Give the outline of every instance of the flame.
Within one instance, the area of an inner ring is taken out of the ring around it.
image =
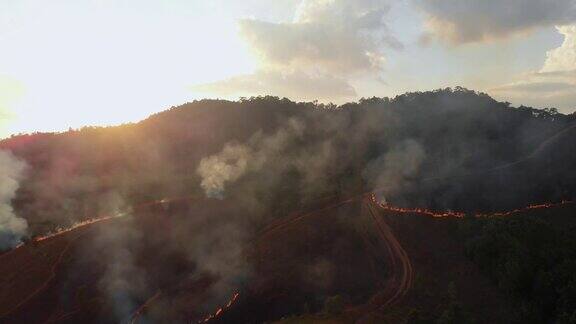
[[[82,221],[76,223],[69,227],[65,228],[59,228],[55,231],[39,237],[34,238],[34,242],[40,242],[72,231],[79,228],[101,222],[112,219],[120,218],[129,214],[127,213],[119,213],[119,214],[108,216],[97,217]]]
[[[199,321],[198,323],[206,323],[214,319],[219,317],[228,309],[235,304],[239,297],[239,293],[235,292],[232,297],[225,306],[219,307],[214,313],[207,315],[204,319]]]
[[[556,203],[549,203],[530,205],[526,207],[512,210],[508,211],[492,213],[480,213],[476,214],[476,217],[502,217],[509,216],[516,213],[526,212],[532,210],[544,209],[562,206],[572,204],[575,202],[571,200],[563,200]]]
[[[466,215],[462,212],[448,211],[442,212],[438,212],[426,209],[420,208],[404,208],[387,205],[383,204],[379,204],[380,207],[388,211],[406,214],[413,213],[424,214],[436,218],[444,218],[449,217],[458,218],[462,218]]]
[[[448,217],[455,218],[464,218],[467,213],[459,211],[442,211],[444,212],[435,211],[423,208],[405,208],[393,206],[389,204],[381,203],[377,202],[374,194],[371,194],[370,200],[383,209],[387,211],[405,214],[415,213],[422,214],[436,218],[444,218]],[[552,208],[575,203],[571,200],[563,200],[556,203],[548,203],[531,205],[521,208],[505,211],[490,213],[478,213],[474,214],[474,217],[504,217],[519,213],[526,212],[532,210]]]
[[[455,218],[464,218],[467,213],[459,211],[436,211],[423,208],[406,208],[394,206],[386,203],[379,203],[376,198],[375,194],[371,192],[370,197],[372,202],[387,211],[404,214],[412,214],[410,213],[422,214],[436,218],[444,218],[448,217]],[[56,231],[47,233],[46,235],[34,238],[34,242],[41,242],[72,231],[82,227],[109,220],[128,216],[128,212],[112,215],[97,217],[78,222],[67,228],[58,228]],[[476,213],[474,217],[502,217],[509,216],[513,214],[533,210],[551,208],[575,203],[571,200],[563,200],[557,203],[547,203],[531,205],[513,210],[490,213]],[[180,196],[182,197],[166,198],[144,202],[133,208],[139,208],[157,205],[163,205],[172,202],[182,200],[187,200],[193,198],[190,196]],[[355,199],[348,199],[327,207],[332,208],[354,200]],[[11,250],[15,250],[25,245],[21,243]],[[276,226],[282,227],[287,224],[280,224]],[[297,218],[302,218],[307,215],[302,215]],[[290,222],[295,221],[291,218]]]
[[[86,220],[75,223],[69,227],[62,227],[58,228],[54,231],[49,232],[44,235],[34,237],[33,240],[35,242],[39,242],[47,240],[64,234],[85,226],[86,226],[105,221],[107,220],[119,218],[127,216],[130,212],[125,212],[114,215],[109,215],[96,217]],[[163,199],[147,201],[135,206],[134,209],[152,206],[157,205],[164,205],[168,203],[173,202],[193,199],[195,197],[189,194],[188,196],[181,196],[170,198],[163,198]],[[21,242],[8,252],[14,251],[24,246],[26,243]]]

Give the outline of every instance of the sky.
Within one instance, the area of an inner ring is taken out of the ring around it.
[[[273,95],[298,100],[342,103],[372,96],[393,96],[406,92],[460,86],[487,93],[499,100],[541,108],[554,107],[567,114],[576,111],[576,0],[189,0],[0,0],[0,137],[38,131],[60,131],[89,125],[104,126],[138,121],[154,113],[195,99],[210,98],[234,99],[256,95]]]

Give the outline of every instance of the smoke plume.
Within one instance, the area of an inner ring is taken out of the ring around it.
[[[112,309],[116,319],[121,322],[129,318],[132,312],[137,306],[137,302],[136,297],[143,295],[147,288],[145,275],[145,271],[136,264],[135,257],[135,253],[142,239],[141,234],[132,223],[132,219],[128,218],[121,224],[115,226],[103,227],[98,231],[91,249],[105,251],[105,258],[106,269],[99,283],[99,287],[102,293],[108,298],[108,302]]]
[[[207,196],[213,198],[222,198],[226,183],[235,181],[245,173],[247,168],[250,157],[253,154],[249,148],[241,145],[230,144],[226,144],[224,148],[220,154],[208,157],[202,160],[199,165],[198,172],[202,178],[201,186],[205,191]]]
[[[381,201],[386,202],[385,194],[393,194],[401,192],[409,186],[413,177],[417,175],[424,160],[426,155],[424,150],[420,144],[414,140],[408,139],[396,146],[373,161],[369,162],[364,174],[371,187],[378,196]]]
[[[196,172],[202,177],[201,186],[204,190],[207,196],[213,198],[223,198],[226,184],[235,182],[249,171],[257,171],[261,169],[265,162],[277,156],[291,144],[296,140],[302,136],[305,127],[302,121],[295,119],[289,119],[284,127],[280,128],[276,133],[270,136],[266,136],[259,132],[253,134],[246,144],[227,143],[220,153],[202,159]]]
[[[180,224],[180,226],[188,228],[187,233],[188,240],[181,236],[178,240],[185,240],[187,256],[196,266],[196,275],[209,274],[216,279],[211,287],[210,294],[207,304],[211,306],[221,302],[221,297],[230,295],[251,275],[252,269],[243,254],[251,232],[246,220],[234,215],[202,212],[197,212],[188,220],[187,224]]]
[[[19,244],[24,236],[26,236],[28,225],[26,220],[17,216],[14,212],[11,202],[15,196],[18,189],[26,167],[26,163],[18,159],[10,152],[0,150],[0,250],[12,248]]]

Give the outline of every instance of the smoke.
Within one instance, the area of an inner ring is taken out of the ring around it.
[[[247,261],[244,254],[244,249],[251,233],[246,220],[227,213],[223,214],[203,212],[201,213],[194,213],[194,217],[187,226],[188,230],[187,234],[186,247],[188,257],[196,266],[196,274],[208,274],[216,279],[210,288],[211,300],[207,301],[208,307],[220,303],[222,296],[228,296],[238,289],[250,276],[252,272],[251,266]]]
[[[96,251],[103,251],[105,270],[99,282],[99,288],[106,297],[116,319],[121,322],[129,318],[138,304],[137,298],[145,294],[147,287],[146,274],[144,270],[137,265],[135,256],[142,241],[142,234],[133,223],[129,216],[113,226],[106,226],[100,228],[89,248],[91,252]],[[122,211],[127,212],[124,206],[125,204],[121,196],[116,193],[108,193],[108,206],[101,206],[106,210],[115,213]]]
[[[202,176],[201,186],[205,191],[207,196],[213,198],[223,198],[225,187],[228,182],[234,182],[246,172],[250,158],[253,154],[249,148],[245,146],[234,144],[226,144],[221,153],[202,159],[198,168],[198,173]]]
[[[65,280],[64,287],[74,287],[85,284],[87,278],[92,278],[92,282],[87,289],[98,296],[102,303],[102,308],[98,320],[104,322],[125,323],[139,303],[142,297],[147,295],[148,289],[147,272],[138,264],[142,241],[144,237],[132,215],[132,210],[119,192],[111,190],[96,197],[102,215],[111,216],[127,215],[123,217],[109,220],[99,224],[90,225],[90,229],[82,239],[73,243],[78,246],[74,249],[74,261],[70,264]],[[70,297],[71,291],[63,288],[61,297],[67,301]]]
[[[12,248],[19,244],[23,238],[27,233],[28,224],[26,220],[17,216],[15,213],[11,203],[14,198],[22,180],[26,166],[25,162],[16,158],[11,152],[0,150],[0,250]]]
[[[132,311],[138,306],[136,297],[142,295],[146,288],[145,274],[143,270],[136,266],[133,253],[135,241],[139,240],[139,233],[130,226],[114,226],[102,231],[97,238],[97,244],[108,252],[108,257],[106,266],[106,270],[100,281],[100,288],[107,297],[117,319],[124,320],[130,317]]]
[[[239,179],[249,171],[255,172],[261,169],[267,161],[276,157],[290,145],[298,139],[302,137],[305,127],[302,121],[292,118],[274,134],[270,136],[266,136],[260,131],[253,134],[246,144],[229,143],[225,144],[223,150],[217,154],[202,159],[196,172],[202,177],[201,186],[208,197],[215,198],[223,198],[227,184],[233,183]]]
[[[40,232],[47,227],[103,214],[116,214],[131,205],[140,206],[149,201],[200,194],[226,201],[204,200],[186,207],[168,204],[145,215],[118,220],[103,233],[87,253],[104,250],[105,273],[99,287],[110,301],[118,319],[123,319],[141,300],[159,287],[169,287],[181,277],[210,278],[213,283],[211,290],[216,305],[240,287],[254,271],[245,253],[255,234],[273,218],[320,205],[328,199],[337,199],[372,190],[382,194],[395,205],[460,209],[487,208],[511,201],[524,201],[544,183],[557,193],[558,179],[564,182],[563,189],[574,191],[574,176],[553,178],[532,172],[529,180],[520,173],[491,178],[475,172],[513,161],[563,126],[561,116],[554,116],[552,121],[537,116],[529,109],[514,110],[487,97],[462,89],[402,95],[394,99],[366,99],[340,107],[293,102],[272,97],[258,98],[237,102],[203,101],[159,114],[158,119],[137,126],[141,134],[134,138],[110,129],[94,135],[89,132],[55,135],[16,152],[34,167],[18,191],[17,215],[25,215],[30,224],[29,232]],[[15,216],[10,204],[19,185],[24,164],[7,152],[0,156],[1,245],[14,246],[26,232],[26,221]],[[327,262],[321,260],[309,267],[309,277],[321,286],[329,286],[332,269]],[[547,167],[547,173],[560,174],[574,158],[558,154],[556,167]],[[143,251],[154,251],[155,265],[146,264]],[[506,187],[499,183],[509,185],[509,197],[500,194]],[[444,181],[422,181],[432,176]],[[159,213],[166,217],[156,220]]]
[[[326,184],[328,167],[335,153],[333,141],[322,136],[320,140],[309,133],[317,131],[306,115],[299,118],[287,118],[272,132],[268,134],[260,130],[255,132],[243,143],[232,142],[226,143],[221,151],[216,154],[203,158],[199,163],[197,171],[201,178],[200,184],[207,197],[221,199],[226,196],[234,201],[237,211],[233,213],[227,212],[221,215],[212,211],[208,213],[196,213],[188,221],[191,232],[186,233],[189,257],[198,267],[197,272],[208,273],[218,278],[211,290],[214,296],[228,296],[250,277],[252,270],[251,264],[245,259],[244,250],[253,234],[254,224],[266,223],[260,216],[270,218],[272,208],[282,209],[271,196],[278,194],[282,198],[280,203],[289,206],[291,191],[296,186],[299,193],[305,196],[321,190]],[[329,136],[333,135],[340,127],[332,127]],[[243,211],[247,211],[243,217],[237,217]],[[326,120],[328,126],[320,130],[331,129]]]
[[[380,201],[386,202],[385,194],[394,195],[402,192],[410,186],[413,179],[417,175],[426,156],[424,149],[418,142],[412,139],[407,139],[395,146],[389,151],[374,160],[369,162],[364,172],[364,176],[370,187],[377,195]]]

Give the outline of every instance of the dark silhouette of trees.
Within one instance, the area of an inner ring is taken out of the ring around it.
[[[509,103],[497,102],[488,95],[457,87],[425,92],[408,93],[392,98],[366,98],[337,107],[332,104],[297,102],[272,96],[244,98],[237,102],[221,100],[200,100],[157,113],[138,123],[112,127],[87,127],[62,133],[21,135],[0,141],[0,148],[10,149],[30,164],[29,176],[23,183],[15,203],[17,212],[30,220],[33,233],[104,212],[109,196],[120,196],[128,205],[148,199],[192,193],[202,195],[196,169],[201,158],[220,152],[226,143],[246,144],[255,134],[265,137],[274,134],[293,118],[303,125],[302,137],[294,146],[283,148],[278,157],[268,159],[262,168],[247,174],[229,188],[228,197],[239,197],[248,192],[261,196],[260,203],[266,208],[282,202],[285,213],[319,197],[347,195],[373,189],[374,175],[365,174],[368,164],[385,155],[399,143],[408,140],[416,141],[426,153],[422,163],[402,188],[385,193],[388,200],[398,205],[457,210],[472,212],[508,209],[532,203],[576,197],[576,152],[573,148],[576,141],[576,130],[566,131],[557,138],[553,137],[576,123],[576,116],[559,114],[555,109],[512,108]],[[309,172],[300,159],[316,160],[316,169]],[[311,174],[318,174],[318,180],[310,181]],[[323,146],[327,154],[318,153]]]
[[[508,294],[515,304],[517,323],[538,323],[549,322],[572,323],[576,306],[576,238],[574,234],[576,223],[569,215],[558,215],[543,217],[521,215],[510,218],[467,220],[468,224],[461,234],[464,239],[466,255],[478,265],[483,272]]]

